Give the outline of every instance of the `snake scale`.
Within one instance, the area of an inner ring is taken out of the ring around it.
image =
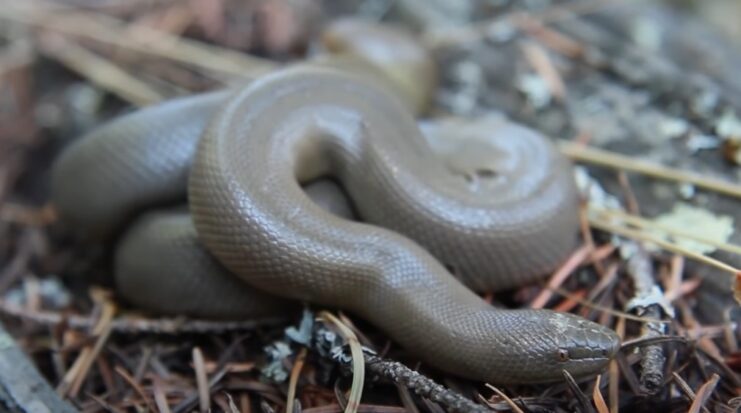
[[[258,317],[279,314],[300,301],[349,310],[379,327],[390,337],[435,367],[472,379],[501,383],[528,383],[560,380],[564,369],[579,378],[602,371],[620,346],[615,332],[579,317],[545,310],[505,310],[492,307],[473,292],[510,288],[533,280],[556,267],[576,245],[578,200],[570,165],[543,136],[527,128],[503,122],[488,132],[485,141],[456,142],[449,151],[432,149],[405,103],[374,80],[326,65],[301,64],[263,76],[245,87],[173,100],[119,118],[94,131],[65,151],[55,164],[52,179],[53,200],[67,222],[102,240],[128,227],[118,241],[114,269],[118,289],[131,303],[156,312],[218,318]],[[187,196],[188,207],[177,207]]]

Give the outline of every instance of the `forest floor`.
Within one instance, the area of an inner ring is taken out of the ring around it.
[[[520,412],[736,412],[741,404],[738,303],[734,299],[734,283],[739,283],[741,199],[741,50],[739,38],[728,40],[697,18],[674,9],[613,1],[491,1],[397,0],[332,2],[319,0],[112,0],[24,1],[0,0],[0,321],[0,412],[38,411],[293,412],[511,411]],[[255,78],[279,66],[307,58],[324,24],[342,15],[392,22],[415,30],[436,56],[441,79],[431,116],[457,122],[486,116],[507,117],[545,133],[576,163],[578,179],[584,197],[582,243],[559,269],[536,285],[485,297],[501,306],[553,309],[575,313],[615,329],[623,339],[622,350],[603,375],[579,382],[569,377],[553,385],[499,386],[462,380],[427,367],[369,325],[350,315],[311,308],[301,317],[264,323],[159,318],[137,312],[115,295],[103,248],[77,243],[49,202],[49,169],[57,153],[85,132],[130,109]],[[376,353],[363,356],[367,374],[360,401],[350,363],[359,361],[342,342],[348,335]],[[724,13],[713,7],[698,10],[730,36],[737,35],[738,7],[731,1]]]

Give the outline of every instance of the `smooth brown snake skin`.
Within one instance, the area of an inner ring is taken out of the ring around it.
[[[373,323],[431,365],[468,378],[500,383],[522,383],[561,380],[563,369],[579,377],[600,372],[618,349],[618,338],[611,330],[575,316],[542,310],[502,310],[491,307],[452,276],[441,262],[455,269],[463,283],[477,290],[503,289],[522,284],[554,268],[574,247],[577,227],[577,199],[569,165],[538,133],[510,124],[493,131],[486,158],[497,162],[467,171],[460,165],[443,162],[432,152],[406,108],[394,98],[358,77],[327,68],[295,67],[266,76],[227,98],[224,92],[173,101],[116,120],[75,145],[60,158],[53,173],[54,201],[66,219],[98,234],[111,234],[139,209],[184,198],[187,180],[189,205],[199,238],[225,268],[258,289],[292,299],[349,310]],[[161,267],[159,277],[137,275],[140,260],[162,261],[164,253],[137,240],[136,231],[158,221],[148,216],[126,234],[118,251],[116,274],[119,286],[130,300],[156,310],[229,317],[280,310],[268,298],[232,280],[213,295],[209,282],[197,281],[195,289],[209,299],[194,303],[199,293],[178,297],[171,292],[204,274],[183,272],[179,283]],[[364,223],[343,219],[312,203],[299,185],[330,175],[346,190]],[[154,230],[161,235],[182,230],[184,239],[193,240],[193,229],[186,215],[180,222]],[[461,151],[481,155],[485,148],[463,144]],[[219,266],[207,254],[195,260]],[[213,301],[221,301],[222,308],[208,310]],[[195,159],[188,179],[188,165],[195,153]],[[120,266],[134,266],[128,274]]]

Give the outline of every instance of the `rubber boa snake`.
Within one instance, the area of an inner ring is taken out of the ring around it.
[[[99,128],[65,151],[55,164],[52,176],[52,198],[64,219],[100,239],[110,238],[142,210],[166,206],[171,209],[150,211],[136,220],[118,242],[114,270],[118,289],[132,303],[154,311],[206,317],[260,317],[283,311],[292,304],[262,293],[266,292],[292,300],[346,309],[373,323],[395,340],[433,366],[467,378],[498,383],[529,383],[561,380],[563,369],[580,378],[603,370],[620,345],[614,331],[576,316],[544,310],[504,310],[491,307],[473,292],[509,288],[531,281],[553,269],[575,246],[578,225],[577,196],[569,163],[540,134],[515,124],[502,123],[485,139],[433,151],[404,102],[373,80],[325,65],[308,64],[275,71],[242,88],[173,100],[119,118]],[[330,177],[351,199],[349,204],[331,202],[323,208],[313,201],[334,198],[340,190],[323,180]],[[190,211],[175,206],[187,197]],[[353,210],[363,222],[348,220]]]

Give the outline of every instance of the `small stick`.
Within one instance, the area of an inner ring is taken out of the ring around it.
[[[366,367],[368,371],[396,384],[400,384],[410,389],[420,396],[442,405],[450,412],[473,413],[490,413],[491,411],[487,407],[475,403],[456,393],[402,364],[398,362],[383,359],[377,356],[365,354]]]
[[[661,389],[661,385],[664,379],[663,372],[666,360],[663,347],[657,344],[640,347],[642,357],[640,363],[640,386],[647,394],[654,395]],[[649,256],[643,248],[639,248],[627,261],[627,273],[632,277],[635,292],[633,296],[637,299],[651,297],[656,286],[654,274]],[[645,323],[641,325],[640,338],[648,339],[666,335],[667,326],[663,323]],[[657,319],[662,317],[663,312],[659,302],[653,300],[635,308],[634,309],[638,315]]]

